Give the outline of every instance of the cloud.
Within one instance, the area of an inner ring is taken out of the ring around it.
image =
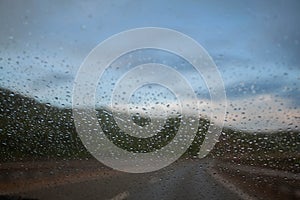
[[[298,0],[286,2],[277,0],[272,2],[254,1],[242,2],[234,0],[222,5],[217,1],[176,1],[164,4],[160,1],[132,1],[126,0],[119,2],[108,1],[77,3],[70,4],[61,2],[57,5],[49,2],[38,3],[5,1],[1,3],[0,12],[0,58],[0,86],[26,95],[37,99],[42,102],[48,102],[55,106],[70,107],[74,80],[78,69],[85,57],[97,44],[113,34],[132,28],[148,26],[157,26],[175,29],[190,36],[203,45],[215,61],[223,78],[228,99],[228,113],[226,125],[242,129],[253,130],[273,130],[290,128],[294,129],[299,122],[299,118],[300,52],[299,4]],[[178,70],[191,82],[203,109],[207,110],[207,106],[216,107],[217,102],[210,103],[209,95],[204,82],[195,75],[195,71],[186,66],[178,66]],[[100,102],[107,105],[109,98],[100,98],[110,93],[113,86],[107,77],[99,92]],[[168,60],[167,64],[173,65],[180,61],[164,54],[160,60]],[[109,77],[115,78],[120,76],[120,72],[111,71]],[[202,113],[208,115],[207,111]]]
[[[225,126],[242,130],[251,131],[266,131],[287,130],[298,130],[300,122],[300,112],[299,108],[293,107],[291,99],[279,97],[272,94],[262,94],[251,97],[235,99],[232,100],[228,99],[227,105],[227,114],[226,119]],[[214,108],[217,103],[207,104]]]

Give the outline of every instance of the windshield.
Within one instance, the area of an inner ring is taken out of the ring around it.
[[[300,113],[300,51],[299,2],[295,0],[256,1],[137,1],[133,0],[99,1],[17,1],[1,0],[0,8],[0,199],[300,199],[300,135],[299,131]]]

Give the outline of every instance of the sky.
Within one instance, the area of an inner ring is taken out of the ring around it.
[[[271,1],[227,1],[223,3],[219,1],[198,1],[194,0],[180,1],[161,1],[157,0],[147,1],[120,0],[116,1],[53,1],[7,1],[0,1],[0,86],[47,103],[61,107],[70,107],[72,103],[72,92],[75,76],[83,60],[94,47],[110,36],[129,29],[143,27],[162,27],[177,30],[193,38],[205,48],[216,64],[224,81],[227,98],[227,115],[225,126],[251,131],[287,129],[297,129],[300,121],[300,43],[300,16],[299,12],[300,4],[297,0],[281,1],[277,0]],[[191,66],[183,65],[177,68],[191,83],[198,96],[203,115],[209,115],[206,106],[213,107],[219,102],[211,102],[203,80],[192,78],[195,74]],[[176,65],[178,58],[159,53],[155,54],[158,60],[165,59],[169,64]],[[107,85],[99,89],[97,94],[99,98],[109,92],[112,86]],[[121,73],[113,70],[107,73],[107,80],[111,80]],[[144,89],[139,95],[145,97],[150,90]],[[159,93],[166,89],[155,87],[155,92]],[[100,104],[106,103],[108,99],[100,99]],[[174,96],[166,95],[170,99],[174,102]],[[156,103],[152,98],[148,103]],[[103,83],[110,83],[104,79]]]

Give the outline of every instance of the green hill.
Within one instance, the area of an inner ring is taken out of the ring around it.
[[[31,99],[4,89],[0,89],[0,148],[1,162],[11,161],[23,159],[83,159],[92,157],[83,145],[76,132],[72,116],[72,110],[58,108],[47,104],[43,104]],[[293,131],[284,131],[273,133],[250,133],[229,129],[223,129],[223,133],[220,138],[214,149],[208,156],[231,162],[285,169],[292,171],[299,171],[300,140],[300,136],[299,132]],[[123,132],[117,126],[109,110],[103,108],[98,110],[98,119],[106,135],[115,145],[132,152],[149,152],[162,147],[169,143],[175,136],[180,123],[180,116],[167,119],[166,123],[162,129],[158,133],[151,137],[143,139],[133,137]],[[197,154],[204,139],[209,125],[209,121],[201,118],[199,122],[198,132],[192,144],[183,157],[197,157]],[[138,116],[133,116],[133,120],[139,125],[143,126],[149,123],[149,119]]]

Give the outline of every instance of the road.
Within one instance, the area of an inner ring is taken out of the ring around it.
[[[25,198],[46,200],[59,199],[70,199],[74,200],[78,199],[87,199],[91,200],[108,199],[116,200],[123,199],[195,199],[204,199],[231,199],[229,200],[241,199],[241,196],[225,187],[212,176],[208,172],[210,168],[209,163],[203,160],[187,160],[185,161],[179,161],[161,170],[152,173],[136,174],[123,173],[108,169],[103,170],[96,176],[85,179],[73,181],[67,179],[59,184],[51,185],[44,184],[39,187],[32,188],[28,191],[16,192],[12,195],[17,195]]]

